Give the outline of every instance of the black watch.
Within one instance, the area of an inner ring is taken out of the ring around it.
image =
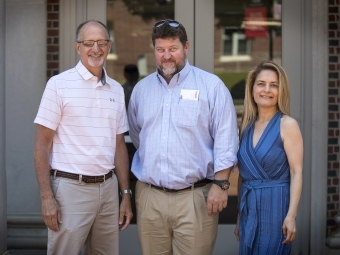
[[[213,183],[221,187],[222,190],[226,190],[229,189],[230,185],[230,182],[227,180],[213,180]]]

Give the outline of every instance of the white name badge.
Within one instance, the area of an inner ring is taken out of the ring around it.
[[[193,100],[198,101],[199,95],[199,90],[195,90],[182,89],[181,88],[180,99],[187,100]]]

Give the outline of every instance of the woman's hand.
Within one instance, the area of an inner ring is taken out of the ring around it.
[[[296,225],[295,218],[289,217],[287,216],[284,221],[283,224],[282,228],[283,230],[283,234],[285,238],[285,239],[283,242],[283,244],[287,244],[291,242],[295,239],[296,233]]]

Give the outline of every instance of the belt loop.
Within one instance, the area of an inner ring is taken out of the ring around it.
[[[82,181],[82,175],[80,173],[78,181],[79,185]]]
[[[56,178],[57,170],[55,168],[54,171],[54,181]]]
[[[193,183],[191,186],[191,190],[194,190],[194,186],[195,187]]]
[[[103,177],[104,181],[103,180],[104,184],[106,180],[106,175],[105,173]]]

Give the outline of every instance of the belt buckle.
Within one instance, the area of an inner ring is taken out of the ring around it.
[[[162,187],[163,191],[166,192],[167,192],[167,189],[164,187]]]

